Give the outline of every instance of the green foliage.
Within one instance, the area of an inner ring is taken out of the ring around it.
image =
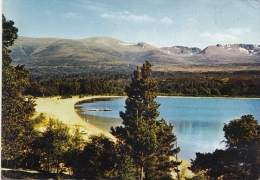
[[[211,95],[214,96],[220,96],[221,95],[220,91],[216,88],[212,88],[211,91]]]
[[[18,38],[17,31],[18,33],[18,29],[15,27],[14,26],[14,22],[12,21],[6,21],[6,19],[4,15],[2,13],[2,31],[3,29],[2,34],[2,48],[6,48],[13,45],[14,41]]]
[[[200,87],[199,90],[200,94],[204,96],[210,96],[211,94],[211,90],[208,88]]]
[[[200,171],[195,174],[197,175],[195,175],[191,178],[187,178],[187,180],[210,180],[210,178],[211,177],[207,176],[207,172],[205,171]]]
[[[258,71],[246,72],[236,72],[230,73],[224,72],[216,73],[218,72],[204,73],[179,73],[153,72],[152,75],[158,82],[158,92],[161,95],[190,96],[199,96],[212,97],[227,96],[260,97],[260,77]],[[81,94],[90,95],[104,94],[113,95],[126,95],[124,92],[124,87],[131,82],[131,77],[129,73],[112,73],[101,72],[97,73],[73,74],[50,76],[31,76],[31,86],[26,91],[27,94],[35,96],[44,96],[66,95],[77,95]]]
[[[241,119],[236,119],[231,121],[227,124],[224,124],[224,126],[223,130],[225,133],[225,137],[227,140],[226,142],[228,147],[231,148],[240,148],[240,146],[248,146],[248,145],[260,140],[259,133],[259,128],[258,121],[254,119],[255,118],[251,115],[245,115],[240,118]]]
[[[78,167],[74,167],[74,173],[80,177],[84,178],[95,179],[102,178],[109,179],[113,177],[113,171],[115,164],[116,157],[115,150],[114,142],[112,141],[108,138],[103,135],[98,136],[94,135],[92,136],[91,136],[89,141],[85,145],[84,149],[80,155],[81,160],[79,163]]]
[[[82,150],[84,148],[85,142],[85,141],[80,133],[79,128],[77,125],[74,130],[73,137],[72,135],[70,142],[71,140],[71,148],[79,150]]]
[[[140,69],[138,68],[134,71],[132,81],[129,86],[127,86],[125,90],[128,97],[125,102],[125,112],[120,112],[120,116],[123,120],[123,126],[111,128],[111,133],[126,145],[126,151],[129,156],[133,158],[135,164],[139,172],[138,177],[143,178],[143,170],[145,173],[145,178],[152,179],[170,179],[170,170],[176,165],[168,159],[180,150],[173,149],[176,138],[172,131],[174,126],[167,124],[165,120],[158,121],[156,118],[160,115],[158,110],[159,104],[153,100],[157,97],[158,84],[156,80],[151,78],[152,73],[150,61],[146,61]]]
[[[33,113],[35,104],[31,99],[26,100],[23,94],[24,90],[29,86],[29,71],[25,69],[24,65],[14,67],[10,65],[12,60],[10,56],[11,51],[6,48],[11,45],[12,45],[17,36],[18,29],[13,26],[15,22],[11,21],[6,21],[4,15],[2,15],[3,36],[2,47],[2,134],[1,138],[2,142],[2,149],[1,153],[2,157],[2,161],[4,161],[6,165],[14,167],[18,165],[19,163],[17,159],[21,159],[22,156],[27,147],[24,143],[28,137],[23,136],[27,133],[23,133],[28,130],[26,127],[30,117]]]
[[[72,171],[72,175],[78,174],[77,173],[77,171],[80,171],[82,158],[81,155],[85,145],[85,142],[81,135],[79,131],[79,127],[76,126],[74,130],[73,136],[71,137],[70,142],[70,147],[68,150],[65,154],[65,163],[66,167],[70,167],[70,168]]]
[[[96,95],[103,94],[112,95],[110,94],[117,95],[124,95],[123,88],[125,82],[121,84],[121,79],[120,83],[114,79],[118,76],[112,74],[108,76],[98,75],[93,76],[85,75],[84,76],[76,75],[59,76],[48,78],[43,77],[35,79],[31,77],[31,86],[26,90],[26,94],[34,96],[55,96],[60,95],[66,97],[78,95]]]
[[[136,173],[135,169],[134,160],[127,154],[122,151],[122,148],[125,146],[119,145],[119,146],[117,145],[120,149],[117,150],[117,158],[116,165],[115,170],[116,168],[115,175],[116,175],[114,179],[123,180],[132,180],[136,178],[135,172]]]
[[[200,154],[202,153],[196,153],[196,159],[192,161],[191,170],[196,173],[202,170],[206,171],[206,174],[212,178],[217,178],[221,177],[224,179],[256,179],[260,178],[260,154],[259,150],[260,146],[260,127],[257,122],[252,115],[243,115],[240,119],[236,119],[231,121],[227,124],[225,124],[223,129],[225,134],[227,149],[225,150],[216,150],[212,153]]]
[[[76,133],[72,139],[72,144],[71,149],[67,152],[66,159],[66,166],[70,168],[73,173],[73,177],[79,178],[94,179],[108,179],[129,180],[135,178],[135,171],[134,166],[133,159],[124,152],[124,147],[121,143],[116,143],[105,136],[103,134],[90,136],[88,141],[78,146],[78,143],[82,141],[78,139]],[[84,144],[84,147],[81,146]]]
[[[242,71],[240,72],[235,72],[231,73],[223,72],[194,73],[158,73],[156,74],[159,85],[159,92],[167,95],[202,96],[232,96],[230,97],[239,96],[260,96],[260,77],[258,71]]]
[[[233,149],[229,149],[225,150],[216,150],[212,153],[207,153],[203,154],[199,153],[196,153],[196,159],[192,161],[192,168],[191,168],[194,173],[198,173],[199,176],[202,169],[205,172],[204,175],[205,176],[216,179],[221,177],[224,179],[255,179],[254,171],[253,173],[252,170],[252,164],[245,164],[245,159],[241,159],[239,152]]]
[[[42,112],[41,114],[34,119],[32,120],[33,124],[33,125],[42,123],[45,118]]]
[[[36,140],[36,144],[37,151],[41,158],[41,165],[43,166],[43,170],[47,170],[46,171],[59,173],[61,171],[60,164],[65,162],[65,155],[69,148],[71,147],[70,140],[71,137],[69,133],[69,128],[61,122],[57,120],[50,119],[48,126],[46,127],[46,131],[43,132],[41,137]]]

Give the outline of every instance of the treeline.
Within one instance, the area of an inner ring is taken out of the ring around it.
[[[120,96],[124,95],[124,88],[126,84],[130,82],[130,75],[120,74],[101,74],[103,73],[98,74],[92,73],[94,74],[81,75],[74,74],[68,75],[61,75],[49,76],[37,77],[31,76],[30,79],[31,84],[29,88],[25,92],[26,95],[30,95],[38,97],[49,96],[55,96],[59,95],[64,97],[68,97],[76,95],[98,95],[102,94],[113,95],[120,95]]]
[[[159,82],[159,91],[161,94],[170,95],[198,96],[208,96],[206,97],[214,96],[241,97],[260,97],[260,72],[253,71],[251,72],[234,72],[230,73],[224,72],[215,73],[217,72],[201,73],[177,74],[173,74],[165,76]]]
[[[181,73],[153,72],[153,76],[158,82],[158,91],[159,95],[178,96],[192,96],[215,97],[260,97],[260,72],[256,71],[243,71],[241,72],[234,72],[230,73],[226,72],[191,73]],[[124,95],[124,87],[131,82],[132,74],[110,73],[91,73],[89,74],[76,74],[66,75],[44,76],[31,76],[30,79],[31,85],[25,92],[25,94],[39,97],[44,96],[55,96],[60,95],[66,97],[77,95],[98,95],[102,94],[113,95]]]

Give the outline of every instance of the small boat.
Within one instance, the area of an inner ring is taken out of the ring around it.
[[[112,111],[112,109],[108,108],[107,107],[107,102],[106,105],[106,109],[103,109],[103,111]]]
[[[90,111],[99,111],[99,109],[96,109],[95,106],[95,97],[94,99],[94,108],[92,109],[87,110]]]
[[[98,111],[100,109],[90,109],[87,111]]]
[[[81,109],[75,109],[75,111],[80,112],[85,112],[87,110]]]
[[[94,102],[94,108],[93,109],[89,109],[86,111],[112,111],[112,109],[108,108],[107,107],[107,102],[106,104],[106,108],[100,107],[99,109],[95,108],[95,100]]]

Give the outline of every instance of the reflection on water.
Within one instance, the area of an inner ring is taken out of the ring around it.
[[[125,98],[96,98],[94,99],[89,99],[83,102],[78,103],[75,107],[77,111],[80,116],[91,124],[105,131],[110,132],[110,130],[111,126],[115,127],[121,125],[122,121],[119,117],[119,111],[122,111],[124,107],[122,104]],[[111,111],[99,111],[99,109],[108,109],[108,108],[113,110]],[[91,110],[94,109],[98,111],[88,111]],[[122,101],[117,101],[120,100]]]
[[[79,115],[89,123],[105,131],[110,132],[110,127],[113,126],[113,127],[121,125],[122,120],[118,118],[112,118],[100,116],[101,112],[100,114],[100,111],[98,115],[88,115],[90,114],[79,112],[81,113],[78,113]]]
[[[194,159],[195,157],[195,152],[211,152],[215,150],[216,149],[222,149],[226,146],[224,145],[226,144],[220,143],[224,138],[224,134],[222,130],[223,123],[210,123],[200,122],[202,123],[197,122],[193,123],[189,121],[184,121],[182,122],[177,122],[173,123],[174,125],[174,132],[177,136],[178,143],[179,147],[180,145],[181,151],[179,156],[186,160]]]
[[[161,104],[159,110],[161,113],[159,119],[163,118],[174,125],[174,133],[177,135],[178,145],[181,149],[178,157],[188,160],[195,158],[195,153],[199,152],[203,153],[208,152],[212,152],[216,149],[223,149],[226,144],[221,143],[224,139],[223,125],[236,118],[240,118],[242,115],[251,114],[260,122],[260,99],[245,99],[223,98],[201,98],[169,97],[161,97],[156,99],[157,102]],[[90,123],[104,130],[109,132],[111,126],[120,126],[122,122],[119,116],[119,111],[124,111],[125,98],[104,98],[102,99],[88,100],[87,102],[76,105],[79,115]],[[112,108],[112,112],[98,111],[85,111],[91,109],[107,108]]]

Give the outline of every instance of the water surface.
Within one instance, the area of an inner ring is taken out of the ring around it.
[[[212,152],[216,149],[223,149],[226,145],[220,142],[224,140],[223,125],[236,118],[240,118],[242,115],[251,114],[260,122],[260,99],[225,98],[198,98],[176,97],[159,97],[155,100],[162,105],[159,107],[160,115],[158,119],[164,118],[168,122],[174,124],[174,133],[176,134],[178,141],[178,146],[182,149],[178,156],[188,161],[195,158],[195,152]],[[111,108],[113,111],[88,111],[80,112],[80,115],[94,125],[106,131],[109,131],[111,126],[120,126],[122,121],[119,116],[119,111],[124,111],[125,98],[103,98],[101,99],[97,99],[77,105],[81,110],[86,110],[104,108]]]

